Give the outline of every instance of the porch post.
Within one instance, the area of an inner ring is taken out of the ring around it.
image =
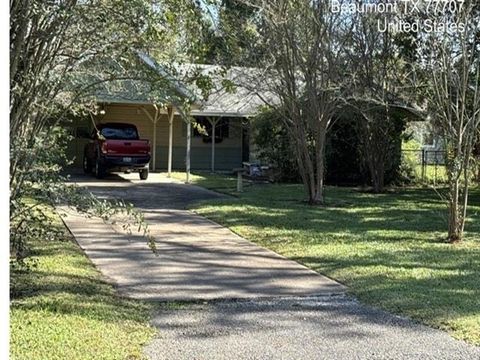
[[[191,119],[187,119],[187,139],[186,158],[186,182],[188,185],[190,178],[190,166],[191,142]]]
[[[152,170],[153,171],[155,172],[156,168],[156,141],[157,123],[157,118],[155,117],[153,124],[153,134],[152,159],[153,163]]]
[[[173,127],[174,111],[173,106],[169,106],[168,109],[169,132],[168,155],[168,177],[171,177],[172,165],[172,159],[173,139]]]
[[[215,172],[215,149],[216,145],[215,142],[215,138],[216,126],[220,118],[215,119],[215,120],[209,117],[207,119],[210,123],[212,127],[212,135],[211,154],[211,171],[212,173]]]
[[[152,116],[148,110],[143,106],[140,107],[141,109],[150,120],[153,124],[153,132],[152,151],[152,161],[153,163],[151,167],[153,172],[154,171],[156,170],[156,137],[157,123],[159,119],[160,115],[159,109],[158,108],[156,104],[152,104],[155,110],[155,114],[152,118]]]
[[[212,173],[215,172],[215,134],[216,122],[213,122],[212,125],[212,144],[211,163],[211,171]]]

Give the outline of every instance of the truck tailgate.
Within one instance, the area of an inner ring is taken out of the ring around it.
[[[108,139],[103,141],[102,146],[102,151],[107,154],[113,155],[124,156],[128,156],[145,155],[150,153],[150,146],[148,140],[120,140]]]

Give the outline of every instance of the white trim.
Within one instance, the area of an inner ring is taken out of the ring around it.
[[[256,115],[256,113],[242,113],[224,112],[216,111],[218,112],[212,111],[205,111],[205,112],[201,110],[192,110],[189,115],[196,116],[202,116],[209,117],[207,116],[220,117],[242,117],[246,118],[251,117]]]
[[[242,117],[246,118],[255,116],[256,113],[229,112],[213,111],[203,111],[200,109],[195,109],[192,104],[192,110],[190,111],[190,115],[195,116],[203,116],[208,117],[206,116],[221,117]],[[124,100],[109,100],[97,99],[97,103],[101,103],[107,105],[119,105],[123,104],[128,105],[148,105],[153,106],[153,103],[149,102],[144,102]],[[167,110],[162,108],[160,111],[161,114],[168,114]],[[179,111],[175,111],[173,115],[180,115]]]
[[[128,105],[148,105],[153,106],[153,103],[151,102],[133,101],[129,100],[117,99],[111,99],[107,100],[105,99],[97,98],[95,102],[100,103],[107,105],[119,105],[123,104]],[[167,114],[166,110],[162,108],[160,111],[161,114]],[[191,107],[194,109],[198,106],[196,105],[191,103]],[[181,115],[178,111],[174,114],[177,115]],[[168,104],[168,106],[175,106],[172,104]],[[199,110],[192,110],[194,111],[198,111]]]

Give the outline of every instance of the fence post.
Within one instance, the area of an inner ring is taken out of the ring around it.
[[[426,168],[426,163],[425,154],[426,150],[424,149],[422,149],[422,182],[425,182]]]

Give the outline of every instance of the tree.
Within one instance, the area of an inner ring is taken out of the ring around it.
[[[460,241],[463,236],[467,214],[469,188],[473,167],[473,156],[474,146],[478,138],[478,131],[480,125],[480,7],[475,1],[467,1],[453,14],[440,14],[434,20],[439,24],[445,24],[449,26],[449,31],[426,33],[421,40],[422,58],[424,65],[420,68],[428,74],[425,98],[434,123],[441,135],[446,153],[445,157],[448,181],[448,193],[445,199],[448,207],[448,241],[453,242]]]
[[[298,167],[310,204],[324,204],[325,152],[326,134],[333,121],[333,117],[339,101],[345,59],[341,33],[345,28],[340,16],[330,11],[328,2],[300,0],[290,1],[276,1],[266,0],[250,4],[257,8],[259,40],[261,44],[254,44],[262,51],[258,63],[262,73],[254,83],[263,89],[267,88],[272,95],[271,99],[265,99],[265,103],[277,111],[288,130]]]
[[[60,123],[69,116],[95,111],[94,95],[96,89],[104,83],[132,79],[150,80],[153,87],[164,87],[166,81],[146,67],[139,66],[138,51],[155,51],[167,59],[170,52],[152,49],[152,44],[162,44],[170,42],[181,42],[170,40],[178,33],[177,29],[185,23],[192,24],[190,17],[196,16],[195,12],[186,11],[184,15],[177,15],[174,10],[195,7],[190,1],[172,0],[157,1],[141,0],[126,1],[118,0],[90,0],[86,1],[68,0],[53,1],[33,0],[12,0],[10,4],[11,12],[10,35],[10,191],[11,253],[13,258],[20,259],[24,256],[27,242],[32,237],[49,237],[45,232],[50,228],[43,221],[49,218],[38,203],[54,204],[62,195],[72,201],[79,200],[63,183],[58,162],[63,150],[55,145],[62,144]],[[92,205],[100,215],[110,213],[112,208],[87,196],[84,200]],[[117,208],[121,211],[132,209],[119,201]],[[33,205],[28,203],[33,198]]]
[[[204,61],[208,63],[226,66],[256,66],[259,55],[259,49],[254,49],[251,45],[256,42],[258,34],[255,27],[255,19],[256,9],[240,0],[222,0],[216,8],[216,16],[210,27],[204,27]]]
[[[402,50],[397,39],[403,34],[395,34],[387,30],[383,32],[379,31],[377,24],[386,14],[367,13],[359,15],[353,18],[353,26],[351,40],[348,45],[349,60],[350,68],[349,75],[350,81],[349,92],[345,102],[358,114],[355,126],[358,134],[363,161],[369,173],[374,192],[378,193],[384,190],[386,173],[392,166],[401,146],[401,135],[406,123],[406,119],[414,117],[414,110],[405,99],[405,86],[411,82],[408,77],[410,62],[404,58]]]

